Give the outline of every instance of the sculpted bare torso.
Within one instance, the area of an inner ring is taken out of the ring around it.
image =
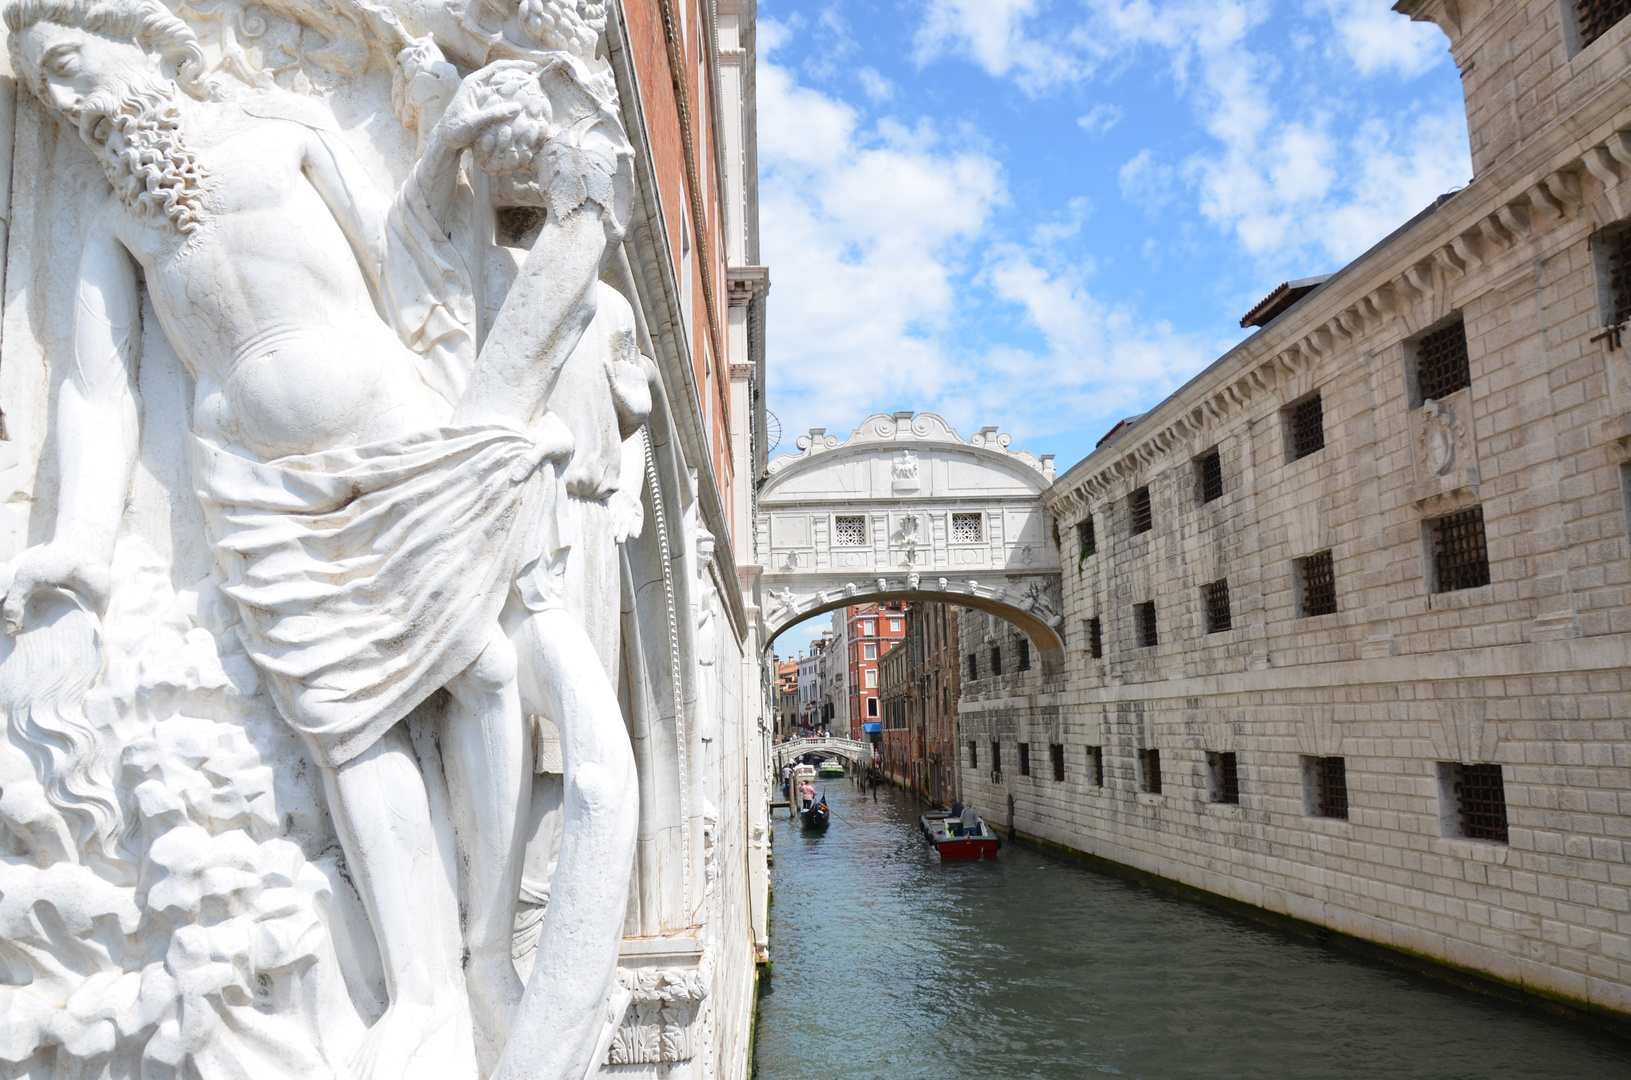
[[[112,197],[105,206],[105,227],[144,269],[150,298],[167,336],[195,378],[194,427],[200,435],[247,451],[262,460],[385,439],[435,424],[430,404],[412,368],[411,356],[379,315],[370,291],[376,239],[384,207],[355,162],[326,136],[293,122],[268,122],[229,104],[190,111],[183,133],[206,173],[203,223],[193,234],[182,234],[161,217],[140,216]]]

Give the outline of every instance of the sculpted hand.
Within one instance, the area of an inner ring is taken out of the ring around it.
[[[109,569],[103,560],[63,543],[54,542],[27,549],[17,560],[10,586],[0,607],[5,633],[15,636],[21,629],[28,603],[40,590],[55,588],[69,591],[77,595],[97,612],[104,611],[111,586]]]
[[[464,78],[431,135],[449,150],[456,152],[468,148],[492,127],[514,119],[523,111],[524,105],[519,101],[494,96],[490,86],[495,76],[507,71],[535,70],[535,65],[520,60],[500,60]]]

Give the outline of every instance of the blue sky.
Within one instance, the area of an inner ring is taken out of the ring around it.
[[[781,453],[813,425],[844,437],[869,413],[907,409],[941,412],[964,436],[989,423],[1015,434],[1015,445],[1057,456],[1061,471],[1080,459],[1119,417],[1146,410],[1244,336],[1238,318],[1279,282],[1338,269],[1440,194],[1471,178],[1459,80],[1440,30],[1393,13],[1385,0],[759,0],[758,96],[762,258],[773,275],[767,324],[769,406],[782,422]],[[777,650],[795,653],[826,618],[783,636]]]

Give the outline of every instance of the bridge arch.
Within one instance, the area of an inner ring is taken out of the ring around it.
[[[774,745],[772,749],[773,769],[779,774],[781,768],[807,754],[816,754],[824,757],[841,757],[858,766],[870,765],[873,755],[873,747],[869,743],[843,738],[821,738],[801,737]]]
[[[799,453],[772,460],[757,498],[755,547],[765,568],[756,585],[766,647],[792,625],[836,608],[875,601],[936,601],[985,610],[1017,626],[1046,655],[1064,647],[1058,539],[1040,494],[1054,481],[1053,458],[1010,449],[1011,437],[989,426],[965,440],[935,413],[873,414],[842,442],[819,428],[798,439]]]

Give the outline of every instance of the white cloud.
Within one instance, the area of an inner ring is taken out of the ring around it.
[[[1388,6],[1371,0],[1316,0],[1318,6],[1334,23],[1345,51],[1360,72],[1368,75],[1383,72],[1391,72],[1407,77],[1419,75],[1441,60],[1449,45],[1441,30],[1429,23],[1413,22],[1391,11]]]
[[[1106,103],[1101,103],[1096,105],[1087,113],[1077,118],[1077,124],[1088,136],[1096,138],[1105,134],[1125,117],[1125,110],[1118,106]]]
[[[1120,188],[1124,201],[1153,213],[1172,200],[1174,193],[1174,172],[1171,166],[1157,161],[1152,150],[1146,147],[1122,166],[1118,174]]]
[[[1001,76],[1011,75],[1028,88],[1042,89],[1070,78],[1074,59],[1057,49],[1026,34],[1024,23],[1039,10],[1039,0],[929,0],[924,20],[916,37],[916,60],[923,65],[943,55],[964,55],[990,74]]]
[[[880,102],[892,100],[895,94],[895,88],[893,83],[873,68],[869,66],[857,70],[857,76],[867,96],[873,100]]]

